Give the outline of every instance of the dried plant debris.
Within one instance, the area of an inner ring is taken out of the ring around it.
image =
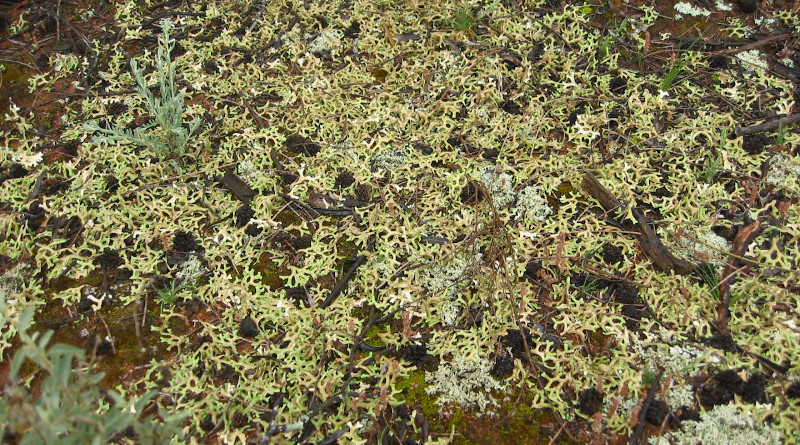
[[[761,1],[755,14],[743,14],[754,2],[683,2],[661,6],[619,6],[560,2],[373,2],[209,2],[192,4],[113,2],[113,28],[93,50],[49,57],[50,72],[31,74],[27,86],[39,95],[35,106],[4,107],[0,142],[0,290],[17,315],[24,305],[41,305],[42,320],[60,315],[98,335],[95,351],[100,367],[123,361],[136,373],[108,372],[125,391],[158,390],[157,408],[190,413],[184,429],[187,441],[234,443],[357,443],[381,439],[384,429],[404,440],[458,443],[478,422],[502,411],[511,424],[536,423],[544,437],[518,437],[519,444],[561,438],[597,443],[626,441],[646,398],[649,406],[639,426],[652,443],[793,443],[799,438],[800,314],[800,185],[797,74],[776,70],[776,60],[796,58],[799,15]],[[131,53],[145,68],[157,60],[161,21],[172,23],[174,77],[130,68]],[[180,132],[180,148],[163,157],[119,137],[97,138],[111,130],[165,140]],[[156,125],[148,101],[167,78],[174,102],[169,125]],[[744,32],[769,10],[773,38]],[[73,83],[78,90],[50,108],[38,105]],[[755,223],[761,230],[735,254],[737,236]],[[0,350],[14,348],[14,328],[2,326]],[[526,420],[515,419],[514,400],[526,400]],[[659,394],[647,397],[655,375],[662,376]],[[15,35],[25,29],[25,15],[7,29]],[[150,351],[151,364],[125,350]],[[170,371],[169,385],[159,384],[160,368]],[[114,331],[119,324],[139,329],[126,335]],[[683,22],[702,23],[702,35]]]

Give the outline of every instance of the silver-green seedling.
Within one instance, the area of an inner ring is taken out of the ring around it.
[[[142,97],[146,109],[154,118],[153,122],[145,124],[134,129],[104,128],[96,123],[87,123],[84,129],[102,134],[96,137],[96,141],[127,141],[147,148],[160,157],[179,157],[184,154],[187,143],[197,131],[201,123],[200,117],[185,124],[183,120],[184,108],[184,93],[177,88],[176,81],[177,62],[172,60],[172,52],[176,45],[170,34],[173,25],[171,21],[165,19],[160,22],[163,33],[160,39],[160,46],[157,51],[154,70],[157,77],[160,96],[156,98],[145,80],[145,67],[140,67],[136,59],[131,59],[130,65],[137,84],[135,91]]]

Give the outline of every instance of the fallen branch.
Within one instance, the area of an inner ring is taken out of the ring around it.
[[[761,124],[735,128],[735,136],[743,136],[765,132],[779,129],[780,127],[789,125],[800,122],[800,114],[792,114],[779,119],[768,121]]]
[[[628,230],[638,231],[637,237],[644,252],[660,270],[665,271],[673,270],[680,274],[689,274],[697,267],[690,262],[674,255],[666,248],[641,211],[633,207],[632,212],[638,223],[634,226],[626,221],[617,222]],[[606,212],[612,212],[626,207],[604,187],[600,183],[592,173],[586,171],[582,183],[582,188],[599,202]]]

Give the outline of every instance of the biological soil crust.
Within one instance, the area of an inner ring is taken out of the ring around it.
[[[798,443],[800,376],[800,242],[800,134],[797,130],[800,93],[800,9],[797,2],[702,2],[690,8],[667,2],[581,4],[501,1],[199,2],[76,2],[41,0],[4,5],[0,25],[2,141],[0,156],[0,294],[7,303],[0,348],[6,361],[18,348],[14,320],[26,305],[37,306],[34,330],[55,329],[54,341],[80,346],[105,378],[101,385],[133,396],[157,389],[153,404],[170,412],[189,412],[180,438],[197,443],[640,443],[710,442],[709,431],[731,431],[722,441]],[[139,90],[130,61],[136,59],[155,101],[170,99],[155,61],[167,56],[175,71],[177,121],[168,129]],[[164,40],[164,19],[172,24],[171,39]],[[175,143],[178,134],[191,134],[186,144]]]

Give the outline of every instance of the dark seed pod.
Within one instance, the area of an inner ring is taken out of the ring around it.
[[[235,213],[235,223],[236,227],[243,227],[248,224],[255,214],[255,212],[248,204],[244,204],[238,208]]]
[[[286,138],[285,145],[290,151],[307,156],[315,156],[320,150],[320,146],[312,141],[310,139],[298,134],[293,134]]]
[[[594,388],[588,388],[581,391],[579,395],[577,409],[586,416],[592,416],[601,410],[603,405],[604,397],[603,393]]]
[[[173,238],[173,251],[184,253],[195,252],[201,252],[205,250],[196,240],[194,234],[190,232],[178,231]]]
[[[240,326],[239,333],[242,337],[249,338],[253,338],[258,335],[259,331],[258,327],[252,317],[248,315],[241,320]]]
[[[428,357],[427,349],[425,343],[419,344],[414,344],[406,346],[403,352],[403,358],[414,365],[419,366],[423,364],[427,361]]]
[[[107,107],[107,114],[112,116],[116,116],[124,113],[129,110],[129,106],[123,102],[116,101],[111,103]]]

